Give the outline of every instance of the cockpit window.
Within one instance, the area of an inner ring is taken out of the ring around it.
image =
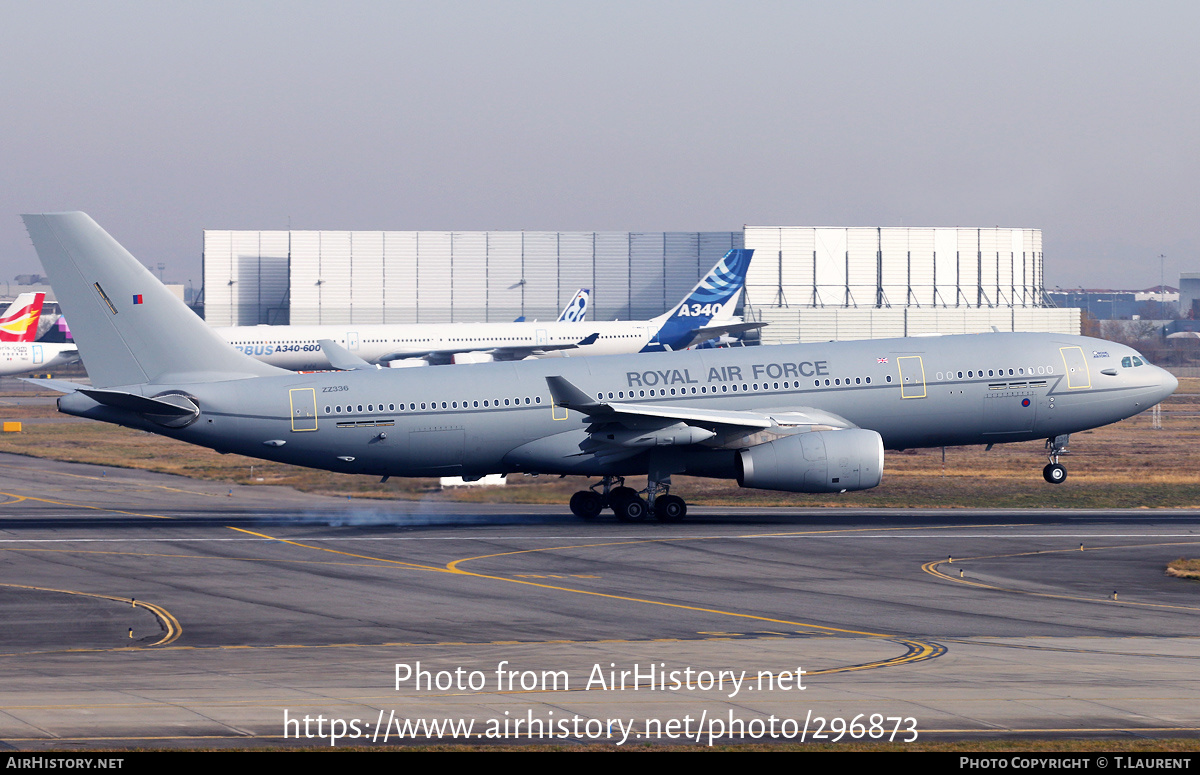
[[[1134,356],[1133,359],[1133,364],[1136,368],[1144,365],[1143,361],[1140,357]]]
[[[1122,358],[1121,365],[1124,368],[1128,368],[1132,367],[1132,359],[1129,355]]]

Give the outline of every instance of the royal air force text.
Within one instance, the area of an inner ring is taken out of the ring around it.
[[[710,367],[705,382],[712,383],[724,383],[763,379],[796,379],[800,377],[826,376],[830,373],[827,360],[756,364],[748,366],[749,374],[744,373],[741,366]],[[683,384],[698,384],[702,381],[693,377],[690,369],[671,369],[626,372],[627,387],[650,387]]]

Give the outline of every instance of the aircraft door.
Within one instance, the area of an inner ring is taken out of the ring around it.
[[[548,344],[548,337],[547,330],[543,329],[536,329],[535,343],[539,346],[544,346]]]
[[[414,453],[419,450],[421,458],[421,467],[433,472],[442,469],[461,466],[464,461],[464,453],[466,445],[466,428],[459,426],[413,428],[408,435],[408,445]]]
[[[347,332],[346,337],[347,349],[351,351],[357,351],[359,348],[359,338],[357,332]]]
[[[1067,374],[1067,389],[1087,389],[1091,387],[1090,378],[1086,357],[1080,346],[1059,347]]]
[[[37,344],[31,345],[32,364],[42,364],[44,361],[43,347]]]
[[[901,382],[901,395],[902,399],[915,398],[925,398],[927,394],[922,356],[898,356],[897,361]]]
[[[291,421],[291,428],[293,432],[317,430],[317,413],[315,388],[298,388],[289,390]]]

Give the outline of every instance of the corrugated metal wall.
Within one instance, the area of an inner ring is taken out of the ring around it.
[[[1080,333],[1079,310],[1043,308],[1043,261],[1040,229],[979,228],[883,228],[745,227],[745,246],[756,250],[747,281],[747,304],[754,318],[770,324],[762,331],[762,343],[808,342],[940,334],[987,332],[993,330]]]
[[[849,340],[942,334],[984,333],[995,330],[1078,334],[1080,329],[1080,310],[1076,308],[1026,308],[1016,307],[978,308],[960,307],[825,308],[773,307],[756,309],[759,319],[768,324],[762,331],[761,339],[763,344]]]
[[[858,308],[921,307],[1021,307],[1042,305],[1041,232],[1036,229],[981,228],[883,228],[745,227],[745,246],[756,250],[747,281],[747,298],[752,307],[794,306]]]
[[[286,324],[288,320],[289,246],[287,232],[223,231],[204,231],[204,265],[206,318],[214,325]]]
[[[212,231],[204,235],[204,271],[207,318],[212,325],[251,325],[267,321],[269,309],[284,309],[291,324],[343,324],[505,321],[524,315],[527,319],[554,319],[580,287],[592,288],[591,319],[651,318],[675,303],[733,247],[742,247],[742,232],[637,232],[263,231]],[[266,279],[259,276],[269,268],[282,270]]]
[[[343,324],[502,321],[518,318],[552,320],[580,286],[593,289],[592,320],[652,318],[674,304],[733,246],[756,249],[746,285],[751,315],[771,324],[762,332],[762,342],[815,341],[999,330],[1079,332],[1078,311],[1041,308],[1043,276],[1041,230],[996,228],[877,228],[746,227],[743,232],[283,231],[206,231],[203,238],[206,317],[214,325],[250,325],[269,322]]]

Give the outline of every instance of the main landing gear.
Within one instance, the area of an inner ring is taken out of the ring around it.
[[[669,476],[661,481],[649,483],[643,499],[641,492],[625,486],[623,477],[607,476],[587,490],[577,492],[570,498],[570,510],[578,517],[589,520],[594,519],[607,507],[611,508],[620,522],[642,522],[647,520],[651,514],[660,522],[681,522],[687,513],[686,503],[682,498],[669,494],[670,483]],[[617,487],[612,486],[614,482],[618,483]]]
[[[1047,454],[1050,462],[1043,468],[1043,476],[1046,482],[1054,484],[1062,483],[1067,477],[1067,469],[1059,463],[1059,456],[1068,453],[1069,434],[1054,437],[1047,439],[1046,444]]]

